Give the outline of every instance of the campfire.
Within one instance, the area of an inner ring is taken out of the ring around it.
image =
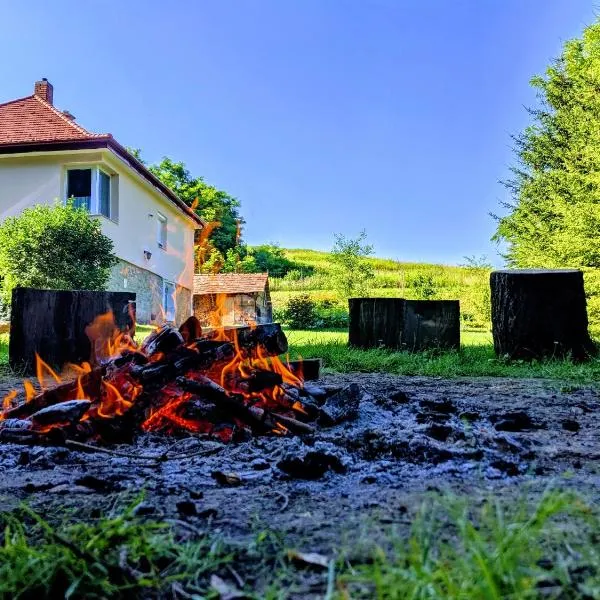
[[[314,432],[311,422],[320,416],[320,409],[304,387],[301,363],[284,362],[278,357],[288,351],[287,340],[279,324],[266,324],[237,328],[213,328],[204,331],[196,317],[191,317],[179,328],[167,325],[158,328],[139,346],[134,342],[131,331],[121,331],[116,327],[112,313],[99,316],[86,330],[92,346],[91,360],[80,365],[68,365],[61,376],[37,355],[36,383],[25,379],[22,391],[14,390],[3,399],[0,417],[0,441],[27,443],[59,443],[66,440],[111,443],[132,442],[139,433],[153,431],[172,435],[201,434],[226,442],[244,440],[254,435],[288,435]]]

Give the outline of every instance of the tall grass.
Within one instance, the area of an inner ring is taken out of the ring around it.
[[[509,510],[498,500],[489,500],[479,508],[463,500],[439,502],[426,505],[415,521],[408,537],[392,537],[393,551],[376,551],[373,562],[355,567],[350,574],[341,577],[340,585],[348,597],[390,600],[410,598],[419,600],[472,599],[490,600],[548,598],[598,598],[600,593],[599,558],[594,539],[599,517],[577,497],[571,494],[552,492],[544,495],[532,510],[522,501]]]

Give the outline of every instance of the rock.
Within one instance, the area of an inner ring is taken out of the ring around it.
[[[439,413],[447,414],[447,415],[456,413],[457,409],[450,399],[446,398],[441,398],[439,399],[425,399],[420,401],[419,404],[421,408],[425,409]]]
[[[403,391],[399,390],[394,392],[389,396],[389,399],[396,403],[401,404],[405,404],[409,403],[409,398],[407,394]]]
[[[148,502],[142,502],[136,506],[133,511],[134,515],[139,516],[145,516],[154,514],[157,512],[156,507],[152,504]]]
[[[504,473],[509,476],[517,476],[520,474],[520,470],[517,464],[501,459],[490,462],[490,466]]]
[[[496,431],[504,431],[517,432],[535,429],[539,429],[541,427],[535,424],[529,415],[524,411],[517,411],[498,415],[493,415],[489,418],[494,424]]]
[[[176,503],[176,507],[179,514],[183,516],[195,516],[199,513],[197,511],[196,505],[193,501],[189,500],[184,500]]]
[[[92,475],[87,475],[75,480],[75,484],[81,486],[87,487],[92,490],[98,492],[102,493],[106,493],[121,489],[121,486],[117,485],[110,481],[96,477]]]
[[[266,460],[259,458],[252,461],[249,466],[253,469],[256,470],[266,470],[270,468],[270,465]]]
[[[416,421],[421,424],[426,423],[432,422],[443,423],[447,422],[451,417],[449,414],[440,412],[418,412],[415,416]]]
[[[327,390],[320,386],[311,382],[304,382],[303,391],[314,398],[318,400],[323,399],[327,396]]]
[[[567,431],[573,432],[577,432],[579,431],[581,426],[580,425],[577,421],[570,419],[564,419],[561,424],[563,429]]]
[[[346,467],[338,455],[334,451],[323,448],[306,449],[298,453],[291,451],[281,460],[277,463],[277,467],[284,472],[294,478],[312,480],[321,478],[327,471],[331,470],[337,473],[346,473]]]
[[[208,506],[201,509],[197,511],[197,516],[201,518],[209,519],[210,518],[214,518],[218,516],[218,510],[217,508],[212,506]]]
[[[433,424],[428,427],[425,431],[426,435],[435,439],[439,441],[446,441],[453,431],[452,427],[447,425]]]
[[[320,409],[319,424],[323,426],[331,426],[347,420],[357,419],[362,392],[360,388],[355,382],[348,386],[336,394],[328,398]]]

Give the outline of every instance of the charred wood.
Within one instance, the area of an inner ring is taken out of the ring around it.
[[[279,323],[271,323],[267,324],[259,324],[253,327],[238,327],[219,329],[206,334],[208,338],[222,336],[231,342],[235,342],[237,336],[237,345],[240,350],[251,356],[256,356],[257,352],[257,348],[261,347],[269,356],[275,356],[286,353],[288,349],[288,341]]]

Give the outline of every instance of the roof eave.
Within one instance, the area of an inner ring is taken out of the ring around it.
[[[153,174],[149,171],[146,166],[129,152],[110,135],[106,135],[85,139],[77,138],[70,140],[37,141],[0,144],[0,154],[16,154],[26,152],[58,151],[107,148],[119,155],[129,166],[141,175],[177,206],[184,214],[203,228],[206,226],[206,222],[193,211],[169,188]]]

